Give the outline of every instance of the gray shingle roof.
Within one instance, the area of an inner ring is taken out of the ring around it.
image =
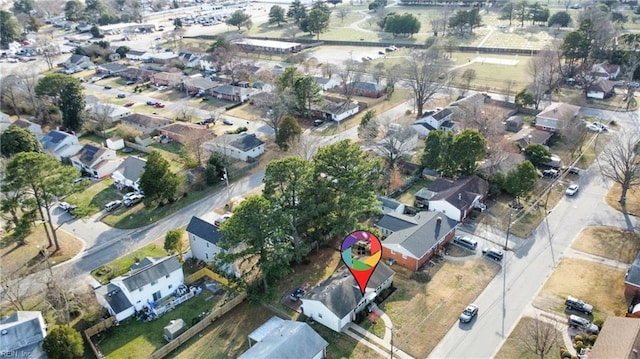
[[[175,256],[170,256],[162,258],[148,258],[152,263],[152,264],[136,270],[134,270],[127,275],[126,274],[122,280],[123,284],[126,286],[128,291],[131,292],[148,284],[181,268],[180,264]]]
[[[96,289],[96,293],[104,298],[116,314],[124,311],[132,307],[132,305],[126,295],[122,292],[121,288],[113,284],[109,283]]]
[[[267,333],[262,340],[254,345],[248,350],[238,357],[238,359],[268,358],[281,359],[311,359],[324,350],[329,344],[306,323],[288,320],[282,322],[279,326]]]
[[[101,68],[110,72],[119,72],[127,70],[127,67],[124,66],[118,63],[113,62],[109,63],[106,63],[98,66]]]
[[[127,122],[148,128],[149,129],[155,129],[172,123],[171,120],[158,116],[149,115],[141,114],[133,114],[122,118],[122,122]]]
[[[431,198],[436,194],[428,189],[429,188],[424,187],[414,194],[414,196],[415,198],[427,200],[431,199]],[[437,175],[437,171],[435,174]]]
[[[378,199],[382,204],[383,207],[392,209],[394,210],[398,208],[402,203],[391,198],[384,196],[379,196]]]
[[[406,216],[402,216],[391,214],[385,214],[378,222],[376,225],[377,227],[382,228],[394,232],[402,230],[416,226],[418,224],[410,217]]]
[[[344,317],[354,309],[363,297],[359,288],[355,280],[348,270],[346,266],[343,265],[335,271],[333,275],[304,295],[303,300],[315,300],[321,302],[332,312],[340,318]],[[393,271],[381,261],[376,267],[366,287],[374,289],[381,285],[386,280],[394,275]]]
[[[217,227],[212,224],[201,219],[197,217],[193,216],[190,221],[186,229],[187,232],[199,237],[203,239],[212,244],[217,244],[221,237],[221,235],[218,231]]]
[[[244,152],[246,152],[265,143],[257,138],[255,134],[240,134],[237,138],[230,142],[230,146],[231,146]]]
[[[627,273],[625,276],[625,282],[631,284],[635,286],[640,287],[640,252],[629,268]]]
[[[444,178],[438,178],[430,185],[428,189],[436,194],[429,200],[433,201],[440,200],[445,200],[452,205],[459,209],[463,209],[469,206],[478,195],[485,197],[489,190],[488,182],[476,176],[468,176],[470,177],[461,178],[456,180]]]
[[[33,345],[39,343],[44,339],[43,330],[40,320],[41,316],[41,311],[17,311],[11,315],[0,320],[0,331],[2,331],[2,336],[0,336],[0,353],[12,353],[19,350],[21,354],[26,357],[30,357],[27,352],[31,352]]]
[[[146,164],[146,160],[133,156],[128,156],[120,165],[116,170],[122,174],[125,178],[134,182],[138,180],[144,172],[144,168]]]
[[[433,118],[439,121],[444,118],[452,114],[452,112],[450,109],[446,108],[443,109],[431,115]]]
[[[418,224],[408,228],[399,230],[393,233],[383,241],[383,246],[386,244],[399,244],[416,258],[420,259],[435,247],[438,242],[442,241],[447,234],[457,226],[457,221],[449,218],[438,212],[422,212],[415,216],[415,218]],[[440,223],[437,222],[440,218]]]
[[[349,83],[348,86],[356,90],[362,91],[375,92],[379,92],[384,91],[385,88],[381,85],[371,82],[354,81],[354,82]]]

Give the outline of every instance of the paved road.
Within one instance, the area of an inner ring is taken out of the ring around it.
[[[609,225],[636,230],[639,221],[612,209],[604,201],[604,197],[612,183],[603,179],[599,172],[597,163],[594,163],[580,179],[579,183],[582,189],[576,197],[564,197],[552,211],[548,218],[548,232],[547,223],[543,221],[530,238],[526,240],[512,252],[508,252],[504,261],[502,270],[490,283],[476,301],[480,308],[480,313],[476,321],[470,326],[455,324],[432,352],[428,358],[488,358],[494,356],[555,268],[559,260],[567,251],[583,227],[591,225]],[[588,109],[587,112],[608,119],[614,119],[625,128],[638,128],[637,114],[622,114]],[[611,131],[607,136],[615,136],[615,131]]]

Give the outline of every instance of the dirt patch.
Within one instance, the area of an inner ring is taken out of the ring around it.
[[[629,264],[633,262],[637,254],[640,250],[640,236],[631,231],[624,230],[620,228],[603,226],[599,227],[589,227],[582,231],[579,237],[571,247],[577,250],[599,256],[612,259]]]
[[[47,248],[48,244],[47,238],[42,225],[38,225],[32,234],[27,237],[26,241],[26,245],[17,245],[14,243],[3,245],[0,249],[0,260],[2,263],[2,272],[11,276],[23,276],[46,268],[46,259],[40,252],[40,248],[46,248],[48,252],[48,260],[51,265],[59,264],[72,258],[82,250],[83,244],[73,236],[61,230],[56,231],[61,249],[53,253],[55,247]]]
[[[633,187],[627,192],[627,196],[625,208],[622,207],[619,201],[621,194],[621,187],[619,183],[615,183],[609,191],[606,196],[606,201],[610,206],[619,211],[627,213],[631,215],[636,216],[640,215],[640,188]]]
[[[534,299],[533,305],[540,309],[565,314],[564,300],[570,295],[581,299],[594,306],[594,319],[604,319],[610,315],[621,316],[626,312],[626,302],[624,296],[624,277],[625,271],[590,261],[571,258],[565,258],[560,263],[546,283],[538,297]]]
[[[527,359],[540,359],[540,356],[535,354],[526,348],[521,338],[526,336],[526,329],[529,323],[538,320],[530,317],[522,317],[520,320],[495,357],[497,359],[510,359],[514,358]],[[558,358],[559,348],[562,344],[562,337],[560,332],[558,332],[558,341],[555,348],[550,350],[549,354],[545,355],[544,358],[553,359]]]
[[[431,281],[425,285],[409,279],[412,272],[397,265],[392,267],[395,272],[394,285],[399,289],[380,306],[389,315],[397,331],[393,344],[414,357],[425,357],[429,354],[458,318],[459,314],[469,303],[473,302],[486,286],[489,281],[499,272],[501,266],[479,258],[460,263],[446,261],[430,268]]]

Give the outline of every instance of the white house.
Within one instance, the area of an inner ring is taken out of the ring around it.
[[[141,61],[146,53],[146,51],[144,51],[131,49],[126,53],[125,57],[128,59],[137,61]]]
[[[106,140],[106,147],[113,150],[119,150],[124,148],[125,147],[124,140],[119,137],[115,136]]]
[[[400,202],[388,197],[384,196],[379,196],[377,200],[381,203],[381,207],[383,214],[395,213],[399,214],[403,214],[406,208],[406,205]]]
[[[42,129],[40,125],[27,120],[22,119],[18,119],[12,123],[12,125],[25,129],[29,130],[29,131],[37,136],[41,136],[42,134]]]
[[[307,324],[302,322],[282,319],[274,316],[250,334],[249,339],[250,348],[237,358],[240,359],[269,358],[288,359],[320,359],[325,358],[328,343]]]
[[[321,87],[323,91],[326,91],[334,88],[340,85],[340,82],[336,79],[332,77],[333,78],[319,77],[314,77],[315,82]]]
[[[604,78],[597,78],[592,84],[587,87],[587,91],[586,96],[587,98],[604,99],[613,96],[615,92],[614,87],[615,83],[614,82]]]
[[[350,103],[338,103],[329,101],[325,101],[325,106],[322,110],[324,119],[339,122],[351,116],[356,114],[360,111],[358,103],[354,101]]]
[[[0,133],[7,129],[12,124],[9,115],[3,112],[0,112]]]
[[[222,235],[218,232],[218,228],[212,224],[200,218],[193,216],[190,221],[186,229],[189,239],[192,256],[205,262],[211,262],[215,260],[215,255],[221,252],[223,250],[217,245]]]
[[[112,279],[109,284],[98,287],[95,291],[98,302],[105,307],[119,322],[133,315],[135,311],[139,311],[146,307],[153,309],[158,301],[172,294],[184,281],[184,275],[180,264],[174,255],[161,258],[154,258],[148,257],[133,265],[127,274]]]
[[[458,221],[463,221],[475,207],[483,211],[486,207],[483,202],[486,198],[488,194],[489,186],[487,181],[477,176],[470,176],[461,178],[455,180],[441,177],[431,183],[428,189],[419,191],[416,195],[416,206],[426,208],[430,211],[436,211],[442,213],[449,218]]]
[[[453,112],[450,108],[446,108],[436,112],[428,111],[422,117],[415,122],[412,126],[421,137],[426,137],[430,131],[436,130],[449,131],[456,131],[456,125],[452,120]]]
[[[85,108],[89,112],[95,114],[99,118],[110,119],[113,123],[117,122],[126,117],[130,116],[134,113],[130,108],[122,106],[97,101],[95,102],[88,102]]]
[[[79,145],[78,138],[74,135],[60,131],[52,130],[39,139],[43,146],[43,152],[47,153],[59,160],[75,155],[82,149],[82,145]]]
[[[11,315],[0,319],[0,356],[5,358],[18,357],[42,359],[48,358],[42,349],[42,342],[47,334],[47,327],[41,312],[39,311],[17,311]]]
[[[139,184],[141,175],[144,173],[144,168],[146,164],[146,160],[133,156],[128,156],[112,174],[112,177],[116,186],[121,189],[124,187],[130,187],[137,191],[139,190]]]
[[[363,310],[384,290],[390,287],[393,281],[394,272],[381,261],[376,267],[367,285],[364,296],[362,294],[354,279],[345,266],[341,266],[334,274],[303,296],[301,309],[304,315],[339,333],[349,323],[355,319],[357,313]]]
[[[88,173],[95,178],[103,178],[112,174],[121,163],[116,156],[116,152],[112,149],[86,144],[82,148],[75,156],[71,157],[71,164],[81,172],[85,172]]]
[[[258,157],[264,153],[265,149],[265,143],[253,134],[247,134],[243,133],[236,135],[225,135],[213,140],[203,143],[203,148],[212,151],[221,153],[226,156],[228,156],[245,161],[250,161]]]
[[[552,103],[536,116],[536,122],[535,126],[537,129],[552,132],[559,132],[566,128],[578,115],[580,107],[564,103]]]

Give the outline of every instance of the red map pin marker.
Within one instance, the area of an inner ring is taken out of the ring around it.
[[[373,273],[381,258],[381,244],[379,239],[372,233],[365,231],[354,231],[343,239],[341,247],[341,252],[342,260],[349,270],[355,279],[360,289],[363,296],[367,285]],[[367,257],[358,254],[358,249],[354,246],[359,243],[363,243],[370,251],[370,255]]]

